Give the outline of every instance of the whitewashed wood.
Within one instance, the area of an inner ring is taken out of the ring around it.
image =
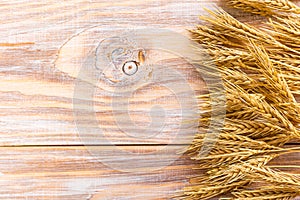
[[[107,37],[115,36],[117,28],[127,30],[138,27],[161,27],[187,34],[186,29],[191,28],[198,22],[198,15],[203,11],[203,7],[212,7],[212,2],[200,1],[121,1],[117,2],[105,1],[84,1],[80,0],[59,2],[55,1],[37,2],[39,3],[20,1],[1,1],[0,18],[3,23],[0,24],[0,94],[1,98],[0,107],[0,145],[30,145],[41,144],[45,145],[66,144],[81,144],[75,125],[72,109],[72,102],[76,72],[73,75],[72,70],[76,68],[87,55],[87,51],[92,49],[100,41]],[[191,73],[191,66],[162,58],[165,61],[181,67],[181,72],[185,74],[195,91],[200,90],[199,85],[200,80],[196,72]],[[130,144],[145,143],[144,140],[120,138],[119,132],[114,131],[117,127],[109,126],[107,133],[109,139],[117,143]],[[160,87],[146,89],[148,93],[139,97],[151,103],[149,99],[153,94],[157,94],[156,98],[163,98],[166,93],[160,91]],[[168,143],[168,138],[163,138],[145,142],[148,143]],[[137,102],[136,106],[144,109],[148,112],[149,106]],[[144,119],[149,121],[142,112],[133,118]],[[99,102],[107,102],[106,96],[99,96]],[[103,121],[112,121],[108,112]],[[177,104],[174,99],[169,102],[170,106]],[[95,31],[106,32],[102,37]],[[111,108],[107,107],[99,107],[100,111]],[[168,102],[157,102],[164,103],[163,107],[168,106]]]
[[[20,148],[16,147],[1,147],[0,167],[1,174],[0,189],[0,198],[3,199],[68,199],[74,200],[81,199],[123,199],[169,199],[180,192],[184,186],[189,185],[188,180],[188,176],[200,174],[202,173],[194,169],[198,165],[187,157],[183,156],[171,165],[157,171],[151,171],[143,173],[126,173],[111,169],[96,160],[95,157],[91,156],[84,147],[24,147]],[[285,168],[285,170],[294,173],[300,173],[299,169],[300,153],[294,153],[293,154],[282,156],[273,161],[268,165],[294,165],[296,168]],[[154,145],[147,147],[122,147],[125,149],[133,151],[143,153],[157,149]],[[118,162],[122,162],[122,160],[116,159],[116,155],[107,155],[109,159]],[[100,150],[107,150],[112,147],[96,147]],[[145,155],[145,160],[140,162],[147,162],[149,156]],[[164,155],[156,162],[163,162]],[[134,164],[127,166],[134,168]],[[284,168],[279,169],[284,170]]]
[[[0,71],[0,145],[3,153],[0,158],[0,170],[2,174],[0,184],[0,199],[7,199],[142,199],[166,199],[170,198],[188,184],[188,178],[194,165],[187,158],[181,159],[170,166],[155,172],[151,172],[140,174],[124,173],[113,170],[96,161],[83,147],[71,146],[63,146],[55,147],[50,145],[82,145],[75,126],[72,101],[75,77],[67,71],[59,67],[59,58],[68,58],[68,51],[62,51],[72,40],[82,36],[81,33],[85,33],[95,27],[100,27],[113,33],[117,25],[122,26],[126,29],[141,26],[148,26],[163,27],[184,33],[186,28],[191,28],[198,22],[197,17],[206,2],[188,1],[121,1],[117,2],[105,1],[45,1],[45,2],[1,1],[0,13]],[[141,140],[125,140],[111,131],[109,139],[125,144],[141,144]],[[103,39],[88,34],[88,42]],[[148,148],[140,146],[125,147],[135,151]],[[107,159],[117,162],[123,162],[110,154]],[[151,143],[167,143],[162,138]],[[146,157],[140,162],[153,162]],[[190,79],[193,86],[199,86]],[[184,65],[182,70],[187,71]],[[108,147],[98,147],[103,149]]]
[[[0,169],[1,173],[0,190],[0,199],[75,199],[157,199],[170,198],[182,189],[183,186],[188,185],[188,177],[195,166],[187,157],[183,157],[171,165],[157,171],[150,171],[142,173],[127,173],[111,169],[96,160],[95,157],[91,156],[84,147],[27,147],[19,148],[10,147],[6,148],[1,148]],[[144,152],[155,150],[158,147],[123,147],[128,150]],[[124,162],[115,155],[106,155],[111,161]],[[100,150],[104,151],[112,147],[98,147]],[[140,162],[147,162],[149,156],[145,155],[145,159]],[[134,163],[127,167],[134,168]],[[163,162],[163,154],[162,159],[155,162]]]
[[[2,0],[0,5],[0,147],[1,154],[0,159],[0,199],[64,199],[68,200],[89,199],[97,200],[101,199],[169,199],[188,184],[188,177],[201,172],[192,169],[197,165],[186,157],[181,157],[171,165],[159,170],[141,174],[120,172],[109,168],[98,161],[86,151],[85,147],[71,145],[82,145],[74,121],[72,100],[74,89],[75,76],[69,68],[65,69],[61,62],[60,58],[67,58],[71,55],[80,58],[101,39],[93,31],[102,29],[115,34],[115,28],[121,26],[127,29],[144,26],[166,28],[187,35],[186,29],[192,28],[199,22],[197,18],[199,14],[203,12],[203,7],[211,7],[215,1],[177,0],[168,0],[162,1],[148,0],[142,1],[124,0],[113,2],[106,0],[97,1],[69,0],[63,2],[51,0],[37,2],[17,0],[12,1]],[[132,146],[121,147],[133,151],[156,149],[157,147],[137,145],[148,143],[162,144],[167,143],[169,138],[161,138],[147,142],[137,139],[125,139],[119,136],[117,132],[108,131],[109,139],[119,144],[136,144]],[[182,71],[190,78],[189,83],[200,93],[203,85],[198,83],[199,77],[194,73],[190,73],[190,66],[181,63]],[[292,160],[296,166],[299,161],[299,153],[279,158],[270,164],[275,165],[290,165]],[[73,41],[79,41],[77,51],[67,51]],[[116,162],[125,162],[112,154],[108,154],[106,159]],[[299,167],[291,168],[283,169],[295,173],[299,173]],[[247,15],[242,14],[245,21],[257,21]],[[175,64],[179,62],[165,56],[164,60]],[[112,147],[100,146],[96,148],[104,151]],[[146,156],[141,162],[152,162],[150,158]],[[164,164],[163,158],[171,155],[165,155],[156,162]],[[66,60],[70,64],[79,63],[75,60]],[[159,87],[151,93],[158,94]],[[103,102],[103,97],[99,96],[98,100]],[[127,167],[136,167],[132,164]],[[105,119],[110,120],[109,115]]]

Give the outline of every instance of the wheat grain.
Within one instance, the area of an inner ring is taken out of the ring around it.
[[[297,176],[274,170],[266,166],[269,161],[282,154],[300,150],[279,148],[292,138],[300,138],[300,106],[293,95],[300,94],[300,41],[299,37],[300,25],[299,19],[295,14],[299,14],[299,8],[294,4],[286,0],[227,0],[230,6],[257,14],[269,17],[269,21],[263,27],[257,28],[239,21],[223,10],[209,11],[211,16],[200,17],[205,23],[191,32],[195,40],[201,44],[212,59],[201,64],[209,68],[217,67],[223,79],[226,92],[226,117],[224,125],[218,138],[206,138],[205,134],[210,127],[210,121],[212,113],[211,98],[210,94],[199,95],[201,113],[200,121],[202,134],[198,134],[186,153],[198,162],[198,169],[206,169],[206,174],[191,179],[192,186],[185,188],[185,194],[181,197],[191,199],[207,199],[230,192],[238,199],[290,199],[299,195],[300,181]],[[203,157],[198,153],[201,149],[204,141],[215,143],[208,155]],[[247,190],[248,185],[257,181],[265,183],[266,187],[252,190]]]
[[[288,12],[289,13],[294,14],[300,14],[300,9],[298,6],[287,0],[227,0],[228,5],[241,10],[252,13],[257,14],[264,16],[269,15],[275,15],[286,16]]]
[[[259,189],[251,190],[249,190],[235,191],[231,193],[237,198],[243,200],[269,200],[274,199],[272,200],[285,199],[292,199],[296,197],[298,195],[300,195],[300,191],[297,189],[285,186],[274,186],[270,187],[263,187]]]

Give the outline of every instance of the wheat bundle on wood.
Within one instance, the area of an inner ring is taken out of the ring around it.
[[[226,93],[226,116],[224,124],[216,143],[208,155],[200,157],[199,152],[205,138],[203,134],[198,135],[186,153],[199,162],[199,169],[206,170],[205,174],[191,179],[192,186],[186,188],[181,198],[188,199],[200,200],[226,195],[226,199],[292,199],[300,195],[300,176],[279,171],[267,166],[268,162],[280,155],[298,151],[300,148],[288,149],[282,146],[293,138],[300,138],[300,105],[296,100],[296,96],[300,94],[300,8],[288,0],[225,0],[228,6],[265,17],[266,21],[263,25],[255,26],[241,22],[220,8],[215,11],[209,11],[209,16],[199,17],[205,22],[191,31],[192,38],[203,46],[205,50],[212,58],[213,62],[206,62],[200,64],[210,67],[216,66],[221,73]],[[203,100],[201,122],[202,128],[208,129],[211,114],[210,93],[198,97]],[[260,185],[259,189],[254,185]]]

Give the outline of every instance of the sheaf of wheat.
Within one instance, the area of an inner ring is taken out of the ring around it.
[[[199,133],[186,153],[197,162],[199,170],[205,170],[205,173],[191,178],[192,185],[185,188],[184,194],[177,198],[196,200],[218,197],[225,199],[243,199],[247,200],[266,199],[292,199],[300,195],[300,176],[283,172],[268,166],[270,161],[280,155],[298,151],[300,148],[285,148],[284,144],[291,140],[300,138],[300,105],[296,100],[300,93],[300,7],[287,0],[226,0],[226,4],[243,12],[248,12],[254,15],[259,15],[266,18],[265,24],[251,25],[241,22],[219,7],[214,11],[208,10],[209,16],[200,16],[203,23],[190,31],[192,39],[200,43],[211,57],[212,62],[199,63],[206,67],[216,66],[221,73],[226,95],[226,117],[220,134],[214,146],[208,155],[200,157],[199,153],[205,136]],[[211,116],[210,94],[204,94],[198,97],[204,102],[200,105],[201,113],[200,121],[203,129],[208,129]]]

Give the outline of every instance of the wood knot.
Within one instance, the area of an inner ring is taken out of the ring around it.
[[[138,53],[138,61],[128,61],[123,64],[122,70],[125,74],[129,76],[133,75],[137,72],[140,65],[141,64],[143,64],[145,60],[145,56],[142,50],[141,49]]]

